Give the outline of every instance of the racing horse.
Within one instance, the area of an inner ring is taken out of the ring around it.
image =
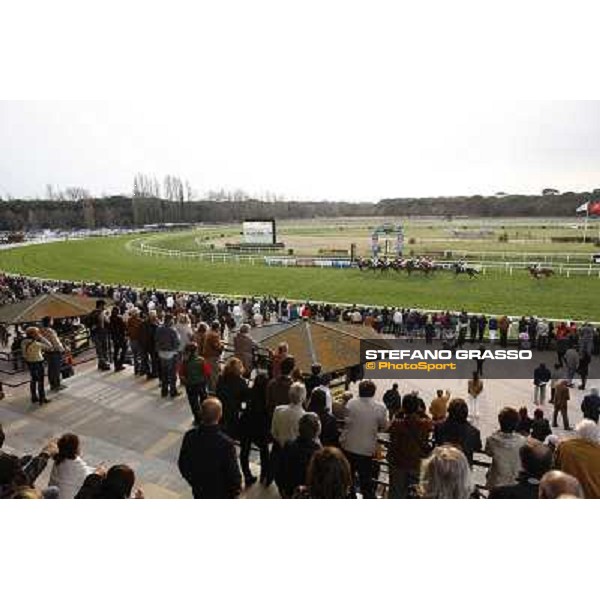
[[[367,270],[373,268],[373,262],[370,260],[366,258],[357,258],[355,262],[360,271]]]
[[[475,278],[481,273],[478,269],[469,266],[465,263],[460,262],[456,262],[453,266],[454,270],[456,276],[463,274],[469,275],[469,278]]]
[[[408,258],[403,260],[399,258],[392,262],[391,266],[396,272],[406,271],[409,276],[414,272],[421,272],[427,275],[439,269],[440,267],[427,258],[418,257],[416,258]]]
[[[392,263],[391,263],[386,259],[379,258],[377,259],[359,258],[356,260],[356,264],[360,271],[369,270],[381,272],[383,273],[388,271],[392,267]]]
[[[539,265],[528,265],[527,269],[530,275],[536,279],[539,279],[543,277],[547,278],[554,275],[554,270],[549,267],[543,267]]]

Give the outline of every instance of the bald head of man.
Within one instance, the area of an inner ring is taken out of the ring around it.
[[[215,397],[210,397],[203,401],[201,406],[202,422],[205,425],[214,425],[218,424],[222,416],[222,403]]]
[[[539,492],[539,499],[579,498],[584,498],[582,487],[576,478],[561,471],[553,470],[546,473],[540,481]]]

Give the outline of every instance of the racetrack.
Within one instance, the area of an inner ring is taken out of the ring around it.
[[[600,291],[600,279],[592,277],[570,279],[559,277],[537,281],[532,279],[524,272],[517,272],[512,275],[500,272],[490,272],[477,279],[457,278],[451,273],[440,273],[427,277],[416,275],[408,278],[405,274],[361,272],[357,269],[291,268],[229,263],[213,263],[204,261],[182,262],[160,257],[142,256],[126,251],[126,244],[133,239],[130,235],[112,238],[96,238],[11,249],[0,252],[0,270],[32,276],[158,287],[176,290],[202,291],[220,294],[253,295],[275,295],[292,299],[383,305],[396,305],[422,308],[477,311],[489,314],[534,315],[555,318],[600,320],[600,310],[597,298]]]

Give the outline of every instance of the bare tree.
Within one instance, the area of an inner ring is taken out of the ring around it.
[[[166,199],[171,200],[173,199],[173,191],[172,180],[170,175],[166,175],[164,179],[163,190],[164,188],[164,194]]]
[[[65,194],[68,200],[75,201],[90,198],[91,196],[90,192],[85,188],[73,186],[74,187],[67,187],[65,190]]]
[[[159,182],[156,176],[154,176],[153,179],[153,194],[156,198],[160,198],[161,196],[161,187]]]
[[[133,197],[136,198],[141,197],[141,189],[140,178],[140,174],[136,174],[134,177],[133,186]]]
[[[177,200],[178,198],[180,204],[183,204],[184,198],[184,187],[182,182],[181,179],[177,178],[176,180],[177,184]]]

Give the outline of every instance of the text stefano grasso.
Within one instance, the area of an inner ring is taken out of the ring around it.
[[[504,349],[490,350],[443,350],[373,349],[366,349],[365,354],[365,360],[474,360],[478,359],[487,360],[531,360],[533,355],[532,350],[508,350]]]

